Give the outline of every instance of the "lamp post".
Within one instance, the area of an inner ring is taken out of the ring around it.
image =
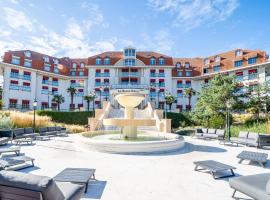
[[[36,121],[35,117],[37,105],[37,101],[35,98],[33,104],[34,114],[34,118],[33,125],[35,131],[35,121]]]
[[[230,127],[230,110],[232,106],[231,102],[229,100],[227,101],[226,102],[226,126],[228,134],[228,139],[229,141],[231,136]]]
[[[102,87],[100,87],[99,90],[100,98],[100,102],[99,107],[101,110],[101,106],[102,96]]]

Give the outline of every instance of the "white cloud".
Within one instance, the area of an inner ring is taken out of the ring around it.
[[[148,0],[148,4],[156,10],[162,12],[168,12],[174,16],[175,16],[175,20],[173,22],[174,25],[179,26],[184,26],[185,29],[190,29],[195,28],[206,23],[210,23],[222,21],[226,20],[230,16],[232,15],[235,10],[239,5],[238,0]]]
[[[76,21],[74,18],[70,18],[72,19],[68,20],[67,25],[66,31],[65,31],[67,35],[68,36],[72,38],[73,37],[79,39],[83,39],[84,37],[83,31],[81,27]]]
[[[160,30],[151,35],[151,36],[145,33],[141,35],[144,41],[144,44],[140,45],[139,48],[141,49],[148,50],[150,49],[154,51],[158,51],[164,53],[171,51],[173,44],[173,42],[169,33],[167,30]]]
[[[8,1],[14,4],[18,4],[21,0],[10,0]]]
[[[32,21],[24,12],[13,9],[8,7],[4,7],[3,9],[4,13],[3,19],[5,20],[10,27],[17,30],[20,28],[22,28],[28,31],[32,31],[33,29],[33,25],[31,21]]]

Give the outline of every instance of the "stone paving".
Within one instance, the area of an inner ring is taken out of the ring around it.
[[[242,150],[269,153],[269,150],[263,150],[250,147],[223,146],[216,141],[207,141],[185,137],[186,143],[184,148],[179,151],[165,154],[139,155],[130,155],[110,154],[95,152],[81,148],[77,143],[78,135],[72,135],[66,138],[56,138],[49,141],[36,141],[34,146],[22,146],[21,152],[36,159],[35,163],[36,167],[23,170],[23,171],[35,174],[44,175],[52,177],[67,167],[82,167],[95,168],[97,181],[91,181],[87,193],[83,199],[126,200],[226,200],[231,199],[232,190],[229,186],[228,179],[215,180],[208,173],[194,172],[194,161],[213,159],[236,167],[236,176],[270,172],[270,160],[264,169],[256,164],[250,164],[245,161],[240,165],[236,157]],[[246,199],[250,199],[241,194],[237,193],[237,196]]]

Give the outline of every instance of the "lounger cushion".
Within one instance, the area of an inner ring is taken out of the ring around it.
[[[84,186],[82,185],[75,184],[64,182],[56,182],[56,183],[58,187],[62,192],[63,196],[64,196],[65,200],[79,200],[83,194],[84,192]]]
[[[217,128],[216,133],[219,137],[224,137],[225,135],[225,130],[223,129],[218,129]]]
[[[248,136],[248,132],[244,131],[240,131],[239,134],[239,136],[237,137],[242,138],[247,138]]]
[[[43,127],[39,129],[40,133],[47,132],[47,127]]]
[[[208,129],[208,132],[206,133],[211,134],[216,134],[216,129]]]
[[[248,140],[246,138],[232,137],[229,139],[233,142],[241,144],[246,144],[246,140]]]
[[[218,136],[217,134],[207,133],[202,135],[204,136],[202,137],[207,138],[211,138],[215,139],[219,137]]]
[[[257,200],[270,200],[270,196],[266,191],[266,185],[269,179],[270,175],[270,173],[263,173],[265,174],[260,174],[247,176],[243,176],[229,179],[229,182],[230,186],[238,191],[247,195]]]
[[[258,133],[253,132],[249,132],[248,135],[248,139],[251,139],[255,141],[256,143],[258,141],[259,137]]]
[[[267,194],[269,194],[270,196],[270,176],[269,178],[266,185],[266,190]]]
[[[56,130],[55,127],[48,127],[48,132],[52,132]]]
[[[208,131],[208,129],[207,128],[203,128],[201,129],[203,133],[207,133]]]
[[[17,137],[21,137],[24,133],[24,128],[20,128],[18,129],[14,129],[13,132],[15,139]]]
[[[6,137],[13,138],[13,134],[12,130],[8,129],[1,129],[0,132],[0,137]]]
[[[0,146],[2,143],[2,145],[7,143],[11,140],[10,139],[9,137],[1,137],[0,140]]]
[[[56,126],[55,129],[57,131],[61,131],[61,127],[60,126]]]
[[[26,134],[30,134],[34,133],[34,132],[33,128],[29,127],[30,128],[25,128],[24,134],[25,133]]]
[[[34,191],[41,192],[44,200],[50,200],[54,199],[65,200],[64,196],[60,190],[55,182],[50,178],[45,176],[41,176],[30,174],[20,172],[10,171],[1,171],[0,174],[0,185],[2,185],[19,188],[30,190]]]

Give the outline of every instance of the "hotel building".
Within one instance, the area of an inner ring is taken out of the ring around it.
[[[142,108],[148,100],[156,107],[164,108],[164,93],[168,91],[177,98],[177,102],[173,104],[172,109],[175,111],[184,111],[194,108],[198,96],[193,96],[189,105],[188,99],[184,94],[185,88],[192,88],[199,92],[204,85],[208,83],[214,75],[218,74],[225,75],[230,74],[235,75],[239,85],[238,92],[244,92],[244,85],[251,87],[258,84],[266,82],[270,79],[270,63],[268,60],[268,56],[265,51],[257,50],[237,49],[203,58],[199,57],[193,58],[174,58],[170,56],[155,52],[143,52],[131,47],[127,47],[122,51],[118,51],[106,52],[86,58],[81,58],[75,59],[67,57],[58,58],[29,50],[13,51],[9,51],[4,54],[2,62],[0,62],[0,73],[3,77],[3,100],[5,109],[17,109],[24,110],[33,109],[33,102],[36,98],[38,105],[38,109],[56,109],[57,104],[52,101],[54,95],[60,94],[65,98],[65,102],[61,104],[61,110],[87,110],[87,104],[83,97],[93,91],[97,94],[94,103],[90,108],[94,105],[98,108],[103,100],[109,100],[114,107],[119,106],[114,99],[114,95],[124,90],[138,90],[146,95],[146,101],[141,104]],[[72,105],[70,94],[66,91],[70,87],[75,87],[77,91]]]

